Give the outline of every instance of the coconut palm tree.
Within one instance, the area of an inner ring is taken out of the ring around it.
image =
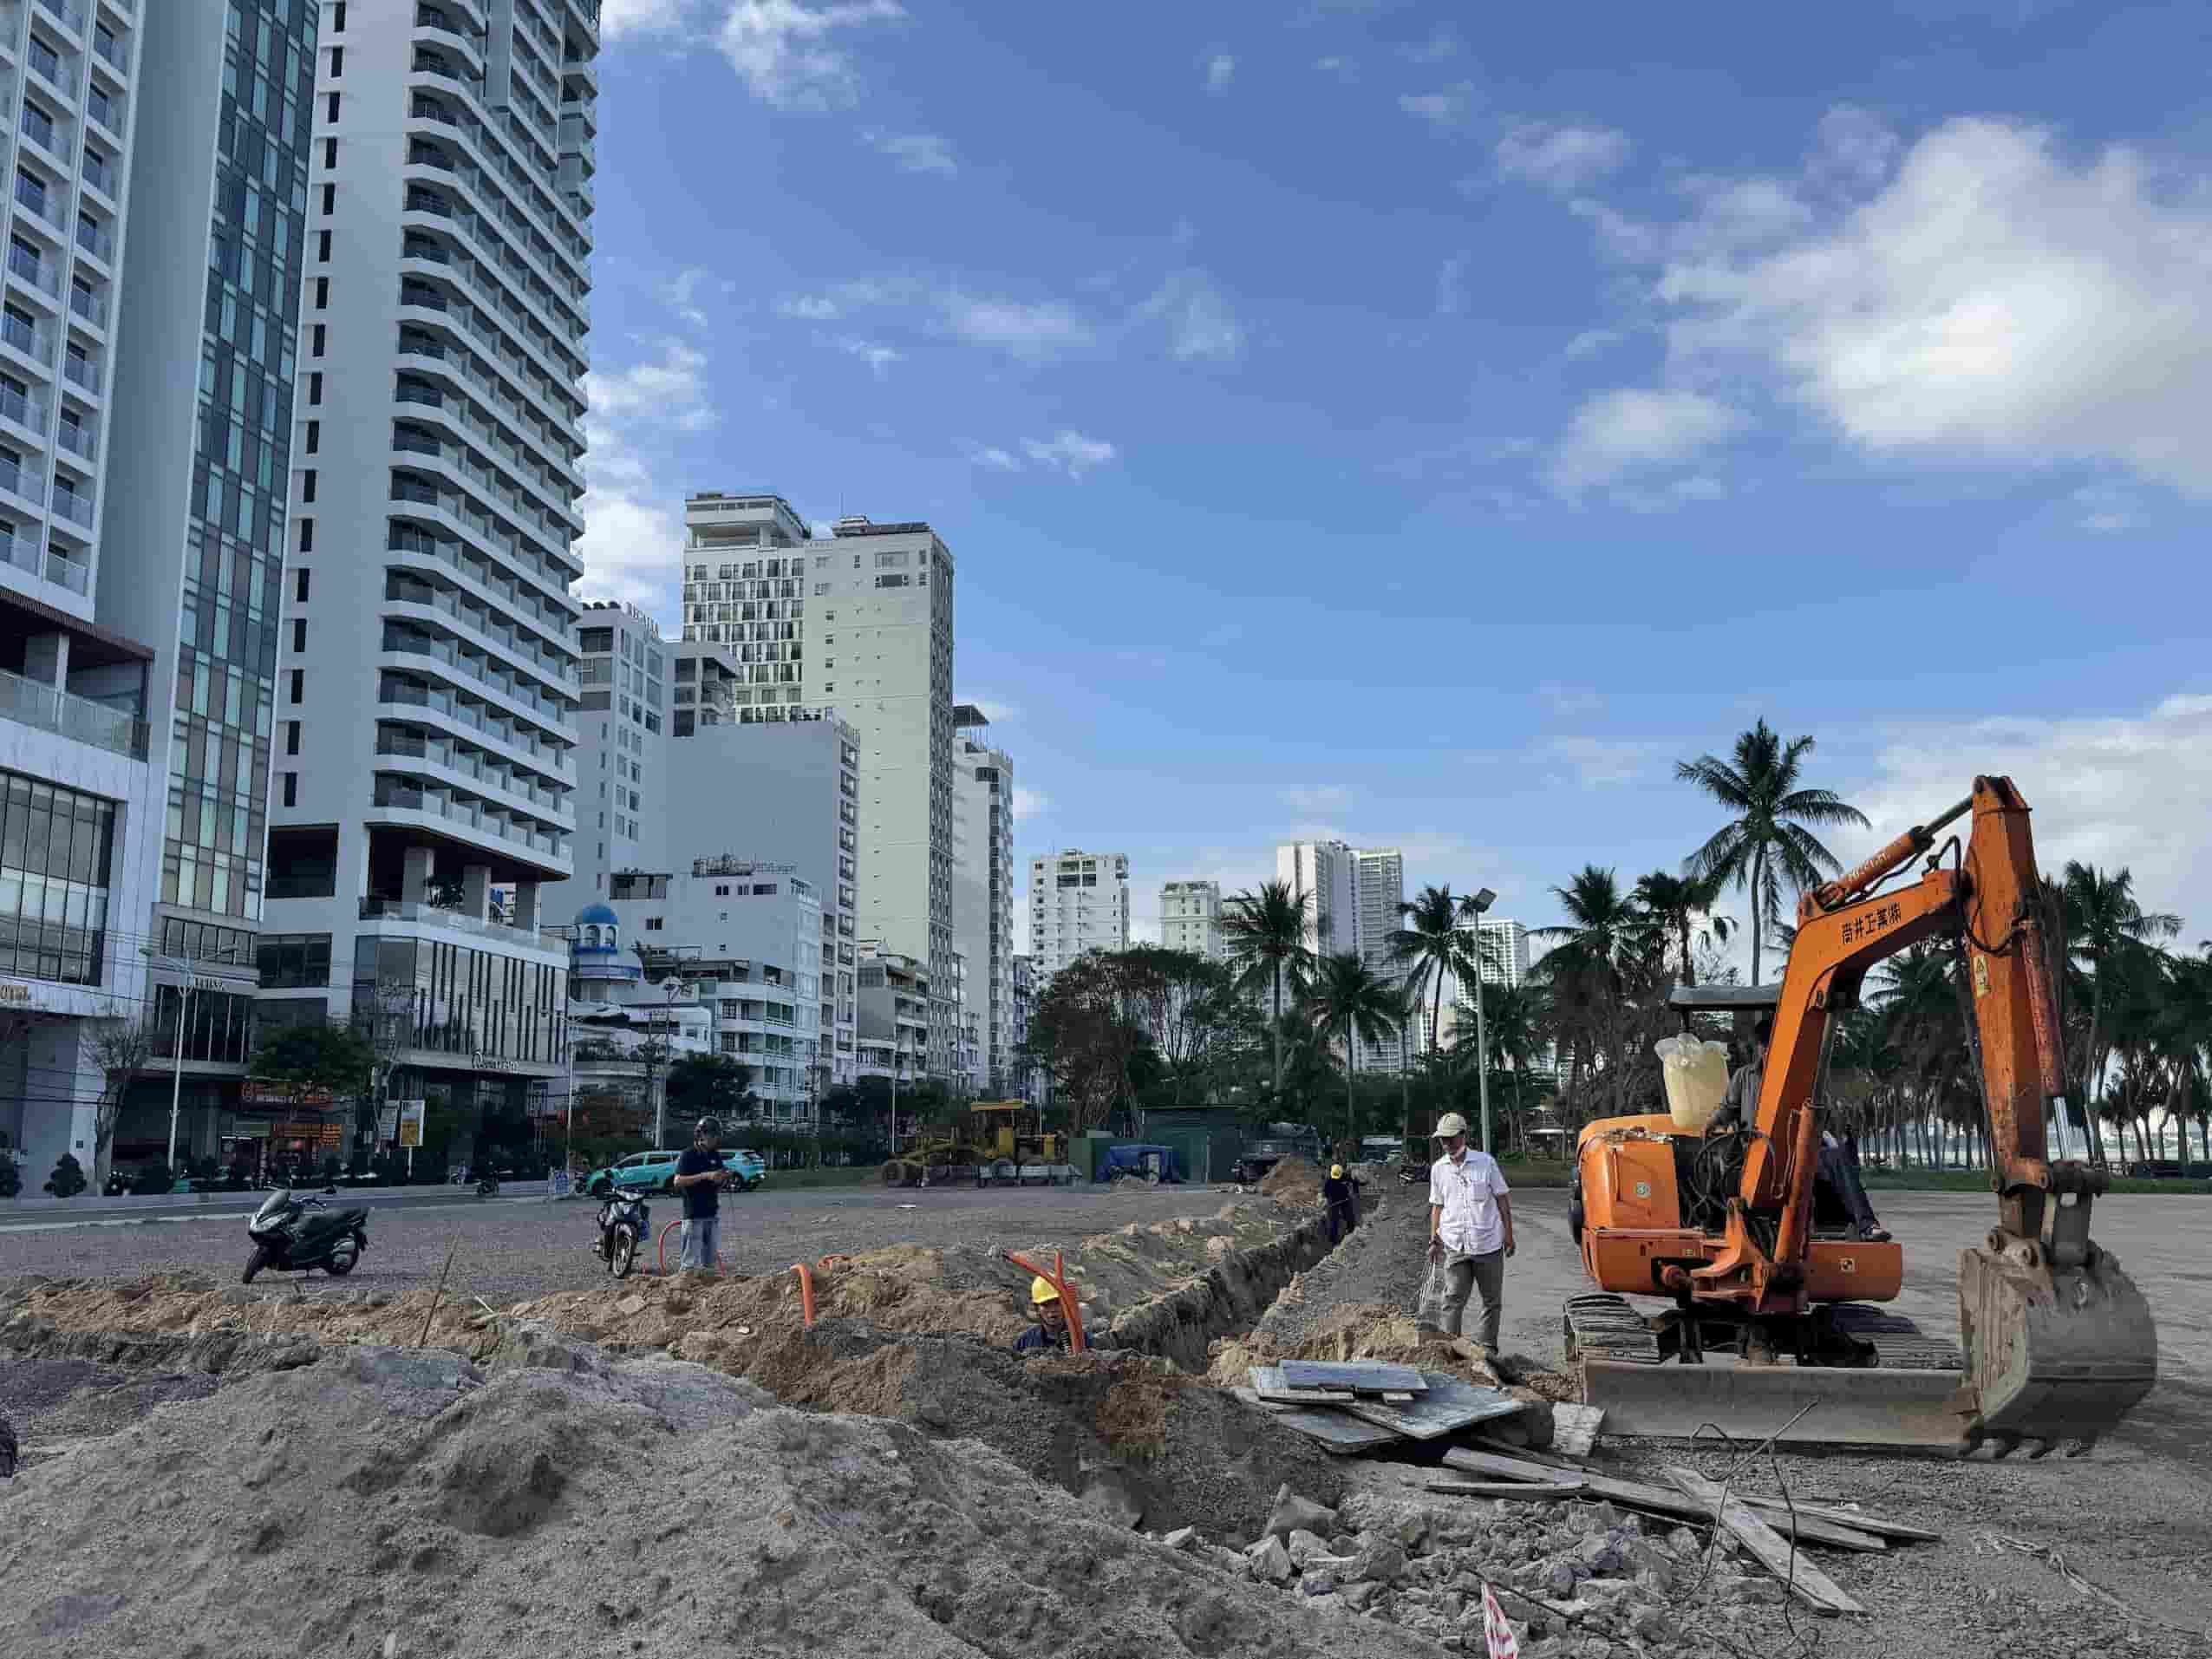
[[[1405,970],[1402,981],[1408,1003],[1417,1005],[1425,995],[1431,1000],[1429,1048],[1432,1054],[1439,1049],[1441,1001],[1447,983],[1456,985],[1473,977],[1477,972],[1476,958],[1462,925],[1466,911],[1464,900],[1454,898],[1448,885],[1426,886],[1415,899],[1400,903],[1402,926],[1388,934],[1385,942],[1390,963]]]
[[[1653,919],[1619,885],[1615,871],[1589,865],[1576,874],[1567,886],[1551,889],[1569,919],[1567,924],[1532,931],[1532,936],[1561,941],[1543,959],[1550,965],[1543,977],[1557,998],[1586,1009],[1593,1038],[1601,1037],[1618,1109],[1625,1086],[1622,1049],[1623,1015],[1630,971],[1649,953],[1654,933]]]
[[[1324,1040],[1343,1043],[1347,1094],[1347,1134],[1356,1140],[1358,1132],[1354,1120],[1353,1056],[1360,1042],[1375,1042],[1397,1034],[1401,1001],[1395,986],[1374,974],[1354,951],[1322,958],[1302,1005],[1305,1016]]]
[[[1480,1049],[1484,1052],[1488,1070],[1502,1083],[1510,1079],[1508,1112],[1513,1128],[1513,1142],[1526,1147],[1519,1120],[1523,1084],[1528,1074],[1543,1052],[1546,999],[1535,986],[1501,984],[1486,989]],[[1463,1023],[1455,1034],[1452,1057],[1461,1066],[1477,1064],[1478,1050],[1477,1028]]]
[[[1685,873],[1714,884],[1752,892],[1752,983],[1760,983],[1762,935],[1781,919],[1781,878],[1802,890],[1841,870],[1839,861],[1806,826],[1869,826],[1864,815],[1830,790],[1800,787],[1803,757],[1816,746],[1810,735],[1784,741],[1762,720],[1738,737],[1729,761],[1707,754],[1676,765],[1677,779],[1694,785],[1735,816],[1685,862]]]
[[[1693,931],[1707,943],[1726,943],[1733,927],[1729,918],[1712,912],[1719,888],[1717,881],[1654,872],[1639,878],[1634,898],[1677,950],[1681,984],[1696,984],[1692,945]],[[1705,926],[1697,927],[1701,918]]]
[[[1305,939],[1312,909],[1313,896],[1283,880],[1270,880],[1231,898],[1223,906],[1221,928],[1231,966],[1237,970],[1237,989],[1245,991],[1268,990],[1273,1037],[1273,1086],[1278,1095],[1282,1088],[1284,1055],[1281,1022],[1286,1011],[1286,994],[1294,1000],[1302,995],[1311,982],[1316,956]]]
[[[2092,976],[2091,1009],[2079,1096],[2085,1108],[2097,1099],[2097,1086],[2109,1057],[2104,1048],[2108,995],[2115,976],[2111,970],[2131,947],[2177,935],[2183,918],[2171,913],[2145,911],[2135,895],[2131,871],[2124,865],[2109,873],[2076,861],[2068,861],[2058,883],[2070,956],[2084,958]],[[2098,1163],[2106,1161],[2102,1133],[2091,1113],[2091,1126]]]

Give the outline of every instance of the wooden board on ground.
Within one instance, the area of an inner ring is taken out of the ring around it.
[[[1232,1388],[1234,1396],[1269,1414],[1276,1421],[1307,1436],[1331,1453],[1347,1455],[1401,1441],[1405,1437],[1393,1431],[1360,1421],[1334,1408],[1286,1406],[1263,1401],[1251,1388]]]
[[[1421,1392],[1427,1387],[1420,1372],[1413,1367],[1378,1362],[1338,1362],[1286,1360],[1281,1365],[1284,1387],[1380,1393],[1384,1391]]]
[[[1477,1423],[1517,1415],[1527,1408],[1525,1402],[1499,1390],[1478,1388],[1446,1373],[1423,1374],[1426,1390],[1404,1405],[1362,1396],[1340,1408],[1340,1411],[1418,1440],[1435,1440]]]
[[[1739,1492],[1742,1501],[1763,1514],[1776,1512],[1808,1516],[1872,1535],[1909,1541],[1940,1541],[1942,1536],[1938,1531],[1866,1515],[1856,1511],[1803,1503],[1790,1504],[1780,1499]]]
[[[1289,1406],[1264,1400],[1250,1387],[1233,1387],[1230,1390],[1233,1396],[1248,1406],[1277,1415],[1295,1408]]]
[[[1347,1405],[1355,1398],[1352,1391],[1289,1388],[1283,1382],[1280,1365],[1252,1365],[1249,1371],[1250,1385],[1263,1401],[1289,1405]]]
[[[1584,1472],[1582,1476],[1589,1496],[1608,1498],[1632,1507],[1711,1524],[1712,1508],[1675,1489]],[[1785,1536],[1794,1535],[1799,1541],[1869,1553],[1886,1552],[1888,1545],[1881,1538],[1800,1513],[1794,1520],[1787,1515],[1768,1518],[1771,1527]],[[1555,1467],[1491,1452],[1452,1448],[1444,1453],[1442,1460],[1452,1468],[1476,1474],[1547,1483],[1559,1478]]]
[[[1576,1457],[1587,1455],[1592,1449],[1603,1414],[1603,1408],[1556,1401],[1552,1407],[1553,1433],[1551,1445],[1558,1452]]]
[[[1685,1493],[1704,1505],[1708,1516],[1729,1530],[1779,1579],[1817,1610],[1824,1613],[1863,1613],[1865,1610],[1781,1536],[1759,1513],[1719,1485],[1689,1469],[1670,1466],[1666,1475]]]
[[[1447,1495],[1489,1498],[1523,1501],[1553,1501],[1581,1492],[1585,1486],[1580,1479],[1568,1478],[1550,1483],[1507,1481],[1491,1482],[1430,1480],[1423,1484],[1427,1491]]]

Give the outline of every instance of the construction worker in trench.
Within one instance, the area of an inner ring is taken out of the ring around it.
[[[1345,1166],[1340,1163],[1332,1166],[1328,1178],[1322,1184],[1321,1195],[1326,1206],[1332,1248],[1359,1223],[1358,1180],[1348,1178]]]
[[[1057,1289],[1051,1281],[1041,1276],[1034,1277],[1030,1288],[1030,1301],[1038,1323],[1030,1326],[1012,1345],[1016,1353],[1068,1351],[1070,1342],[1069,1323]]]

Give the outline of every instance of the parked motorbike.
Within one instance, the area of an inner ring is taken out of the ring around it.
[[[617,1278],[626,1277],[632,1270],[643,1239],[649,1234],[649,1206],[642,1189],[615,1188],[605,1192],[597,1218],[599,1235],[592,1251],[606,1264],[609,1271]]]
[[[333,1210],[320,1195],[298,1193],[289,1188],[273,1192],[248,1221],[248,1231],[254,1247],[243,1272],[243,1283],[251,1283],[264,1269],[302,1272],[318,1267],[340,1277],[351,1271],[366,1246],[367,1208],[356,1205]],[[335,1195],[335,1186],[324,1191]]]
[[[496,1173],[486,1173],[475,1182],[475,1191],[480,1197],[487,1197],[494,1195],[499,1191],[499,1182]]]

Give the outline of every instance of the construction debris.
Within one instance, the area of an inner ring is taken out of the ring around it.
[[[1737,1537],[1778,1578],[1818,1612],[1859,1614],[1866,1610],[1809,1561],[1746,1505],[1729,1493],[1726,1487],[1689,1469],[1671,1466],[1666,1472],[1671,1482],[1707,1508],[1713,1519]]]

